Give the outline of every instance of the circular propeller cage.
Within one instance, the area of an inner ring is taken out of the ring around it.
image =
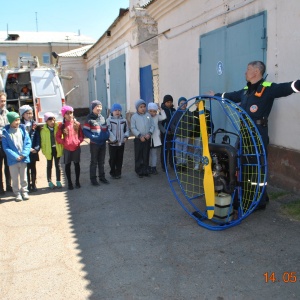
[[[187,100],[186,106],[181,106],[173,115],[166,130],[173,133],[171,141],[165,137],[164,144],[164,160],[167,177],[172,191],[177,200],[182,207],[199,225],[211,230],[222,230],[237,225],[254,211],[264,193],[266,187],[267,167],[267,161],[266,154],[262,139],[256,126],[247,113],[236,103],[224,98],[202,95]],[[172,150],[172,157],[174,169],[167,165],[167,149]],[[205,118],[200,123],[201,115]]]

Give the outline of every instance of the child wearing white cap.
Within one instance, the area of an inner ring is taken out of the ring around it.
[[[29,192],[37,192],[36,182],[37,174],[36,166],[36,162],[39,161],[39,153],[41,140],[40,139],[40,132],[36,122],[34,121],[33,116],[33,108],[28,105],[24,105],[19,108],[21,119],[21,123],[24,124],[32,143],[30,151],[30,161],[27,165],[27,174],[28,188]]]
[[[151,137],[150,151],[149,160],[149,173],[154,175],[158,174],[156,167],[158,154],[157,155],[158,150],[161,146],[162,145],[160,137],[160,131],[158,126],[158,122],[160,122],[166,119],[166,115],[164,110],[160,110],[160,108],[156,103],[150,102],[152,103],[148,103],[148,111],[152,118],[154,123],[155,128],[152,136]]]

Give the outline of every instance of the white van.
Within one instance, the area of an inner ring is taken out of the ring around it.
[[[65,98],[61,83],[56,70],[53,68],[43,66],[39,66],[38,57],[19,57],[19,64],[18,68],[12,68],[2,67],[0,78],[0,90],[5,91],[7,95],[7,109],[10,111],[14,111],[18,112],[20,106],[27,104],[33,107],[35,121],[40,124],[44,123],[44,114],[47,112],[52,112],[55,116],[58,122],[62,121],[61,109],[65,102]]]

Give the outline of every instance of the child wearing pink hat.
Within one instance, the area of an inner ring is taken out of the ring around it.
[[[68,189],[73,191],[73,185],[71,177],[71,162],[74,161],[75,171],[75,187],[80,188],[81,186],[79,181],[80,175],[80,158],[81,150],[80,145],[84,138],[83,132],[80,123],[75,119],[73,114],[74,110],[71,106],[66,105],[62,107],[61,111],[63,118],[63,123],[59,125],[58,130],[56,134],[56,141],[64,146],[63,162],[65,165],[65,172],[68,183]]]

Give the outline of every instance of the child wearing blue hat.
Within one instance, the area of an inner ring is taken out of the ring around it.
[[[126,141],[127,141],[130,133],[127,120],[122,116],[122,106],[117,103],[112,105],[110,111],[110,115],[107,119],[107,123],[109,134],[109,156],[110,174],[113,179],[120,179],[122,170],[124,150]]]

